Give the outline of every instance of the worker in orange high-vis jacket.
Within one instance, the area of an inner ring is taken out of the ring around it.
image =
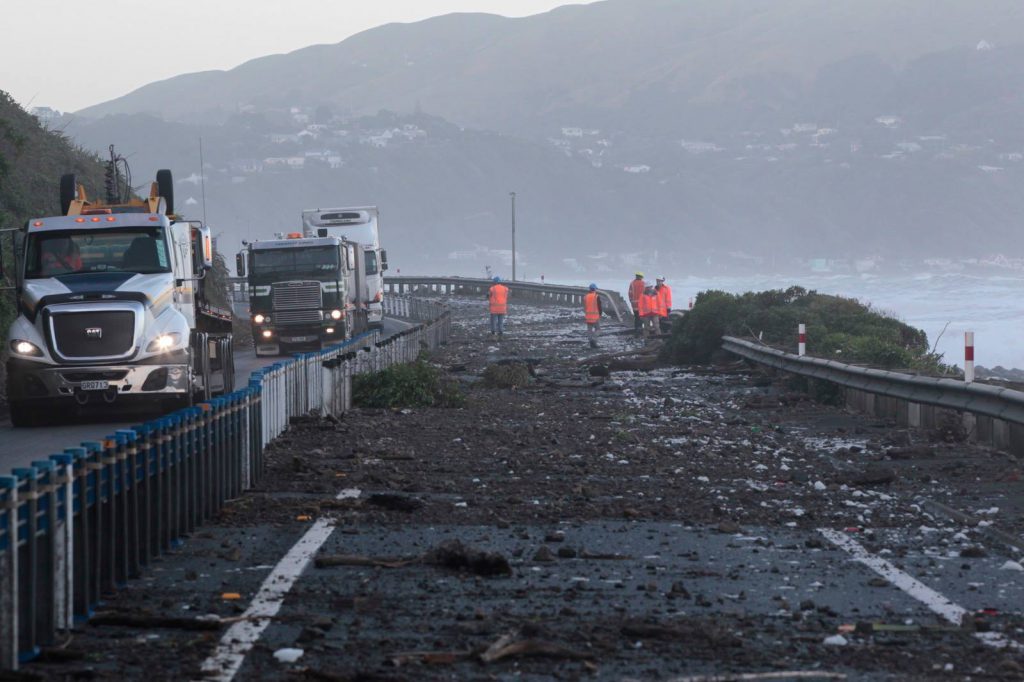
[[[600,319],[603,312],[597,285],[591,282],[588,293],[583,296],[583,304],[589,342],[591,348],[598,348],[597,339],[599,335],[600,325]]]
[[[500,277],[495,276],[488,293],[491,335],[503,336],[504,324],[505,318],[507,314],[508,287],[502,284]]]
[[[659,317],[660,331],[664,333],[669,331],[670,326],[669,317],[672,306],[672,294],[671,289],[666,283],[664,275],[657,277],[655,289],[659,302]]]
[[[656,333],[657,320],[659,319],[659,307],[658,296],[653,286],[647,286],[640,298],[638,305],[639,312],[641,319],[641,332],[644,339],[647,340],[648,336]]]
[[[630,282],[628,289],[628,295],[629,301],[634,313],[634,330],[639,337],[641,331],[641,317],[639,311],[639,302],[646,286],[644,279],[644,273],[636,271],[634,280]]]

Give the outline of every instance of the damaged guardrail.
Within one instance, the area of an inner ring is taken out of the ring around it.
[[[55,643],[59,634],[88,619],[104,597],[137,576],[158,557],[219,512],[225,504],[259,481],[264,471],[263,448],[286,429],[292,417],[313,412],[340,415],[351,408],[352,376],[415,360],[420,352],[446,343],[450,332],[450,314],[444,306],[434,304],[425,307],[409,306],[405,316],[427,321],[382,340],[377,330],[318,352],[304,353],[254,372],[245,388],[64,451],[0,477],[0,668],[13,669]]]
[[[966,413],[965,426],[969,436],[980,442],[987,442],[999,447],[1024,447],[1024,392],[988,384],[968,383],[954,379],[913,375],[846,364],[825,359],[796,355],[746,340],[725,336],[723,340],[723,349],[757,363],[780,370],[833,383],[845,388],[847,406],[880,416],[893,418],[909,426],[934,426],[936,418],[932,407]]]

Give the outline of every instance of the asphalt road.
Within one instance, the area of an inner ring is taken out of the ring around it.
[[[12,468],[28,466],[34,461],[45,459],[50,455],[60,453],[67,447],[73,447],[84,441],[95,441],[124,428],[154,418],[156,413],[117,402],[109,411],[94,411],[86,414],[70,415],[65,419],[57,418],[55,422],[45,426],[32,428],[13,428],[8,419],[0,420],[0,472],[9,472]],[[236,386],[242,386],[252,372],[262,367],[284,359],[280,357],[256,357],[251,348],[236,353]],[[383,333],[385,338],[409,327],[409,323],[394,319],[385,319]]]

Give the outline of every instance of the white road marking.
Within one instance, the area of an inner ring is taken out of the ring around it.
[[[330,519],[321,518],[304,534],[280,561],[265,580],[240,621],[233,624],[223,635],[216,651],[203,662],[202,670],[209,674],[202,679],[220,682],[231,682],[244,662],[245,657],[281,608],[284,598],[308,565],[312,557],[335,530]],[[359,489],[345,489],[335,499],[356,499],[360,494]]]
[[[960,626],[965,615],[969,614],[968,610],[899,569],[889,562],[870,553],[862,546],[844,533],[830,529],[819,529],[820,533],[831,542],[851,555],[856,561],[865,565],[889,582],[926,606],[932,611],[953,624]],[[1024,650],[1024,646],[1013,640],[1008,639],[1000,633],[985,632],[974,635],[982,642],[995,648],[1012,648],[1016,650]]]

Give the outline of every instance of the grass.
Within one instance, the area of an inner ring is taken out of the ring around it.
[[[428,362],[423,354],[415,362],[394,366],[379,372],[355,376],[353,388],[353,404],[358,407],[373,408],[440,407],[446,408],[459,407],[465,405],[465,397],[456,382],[443,378],[437,368]]]

